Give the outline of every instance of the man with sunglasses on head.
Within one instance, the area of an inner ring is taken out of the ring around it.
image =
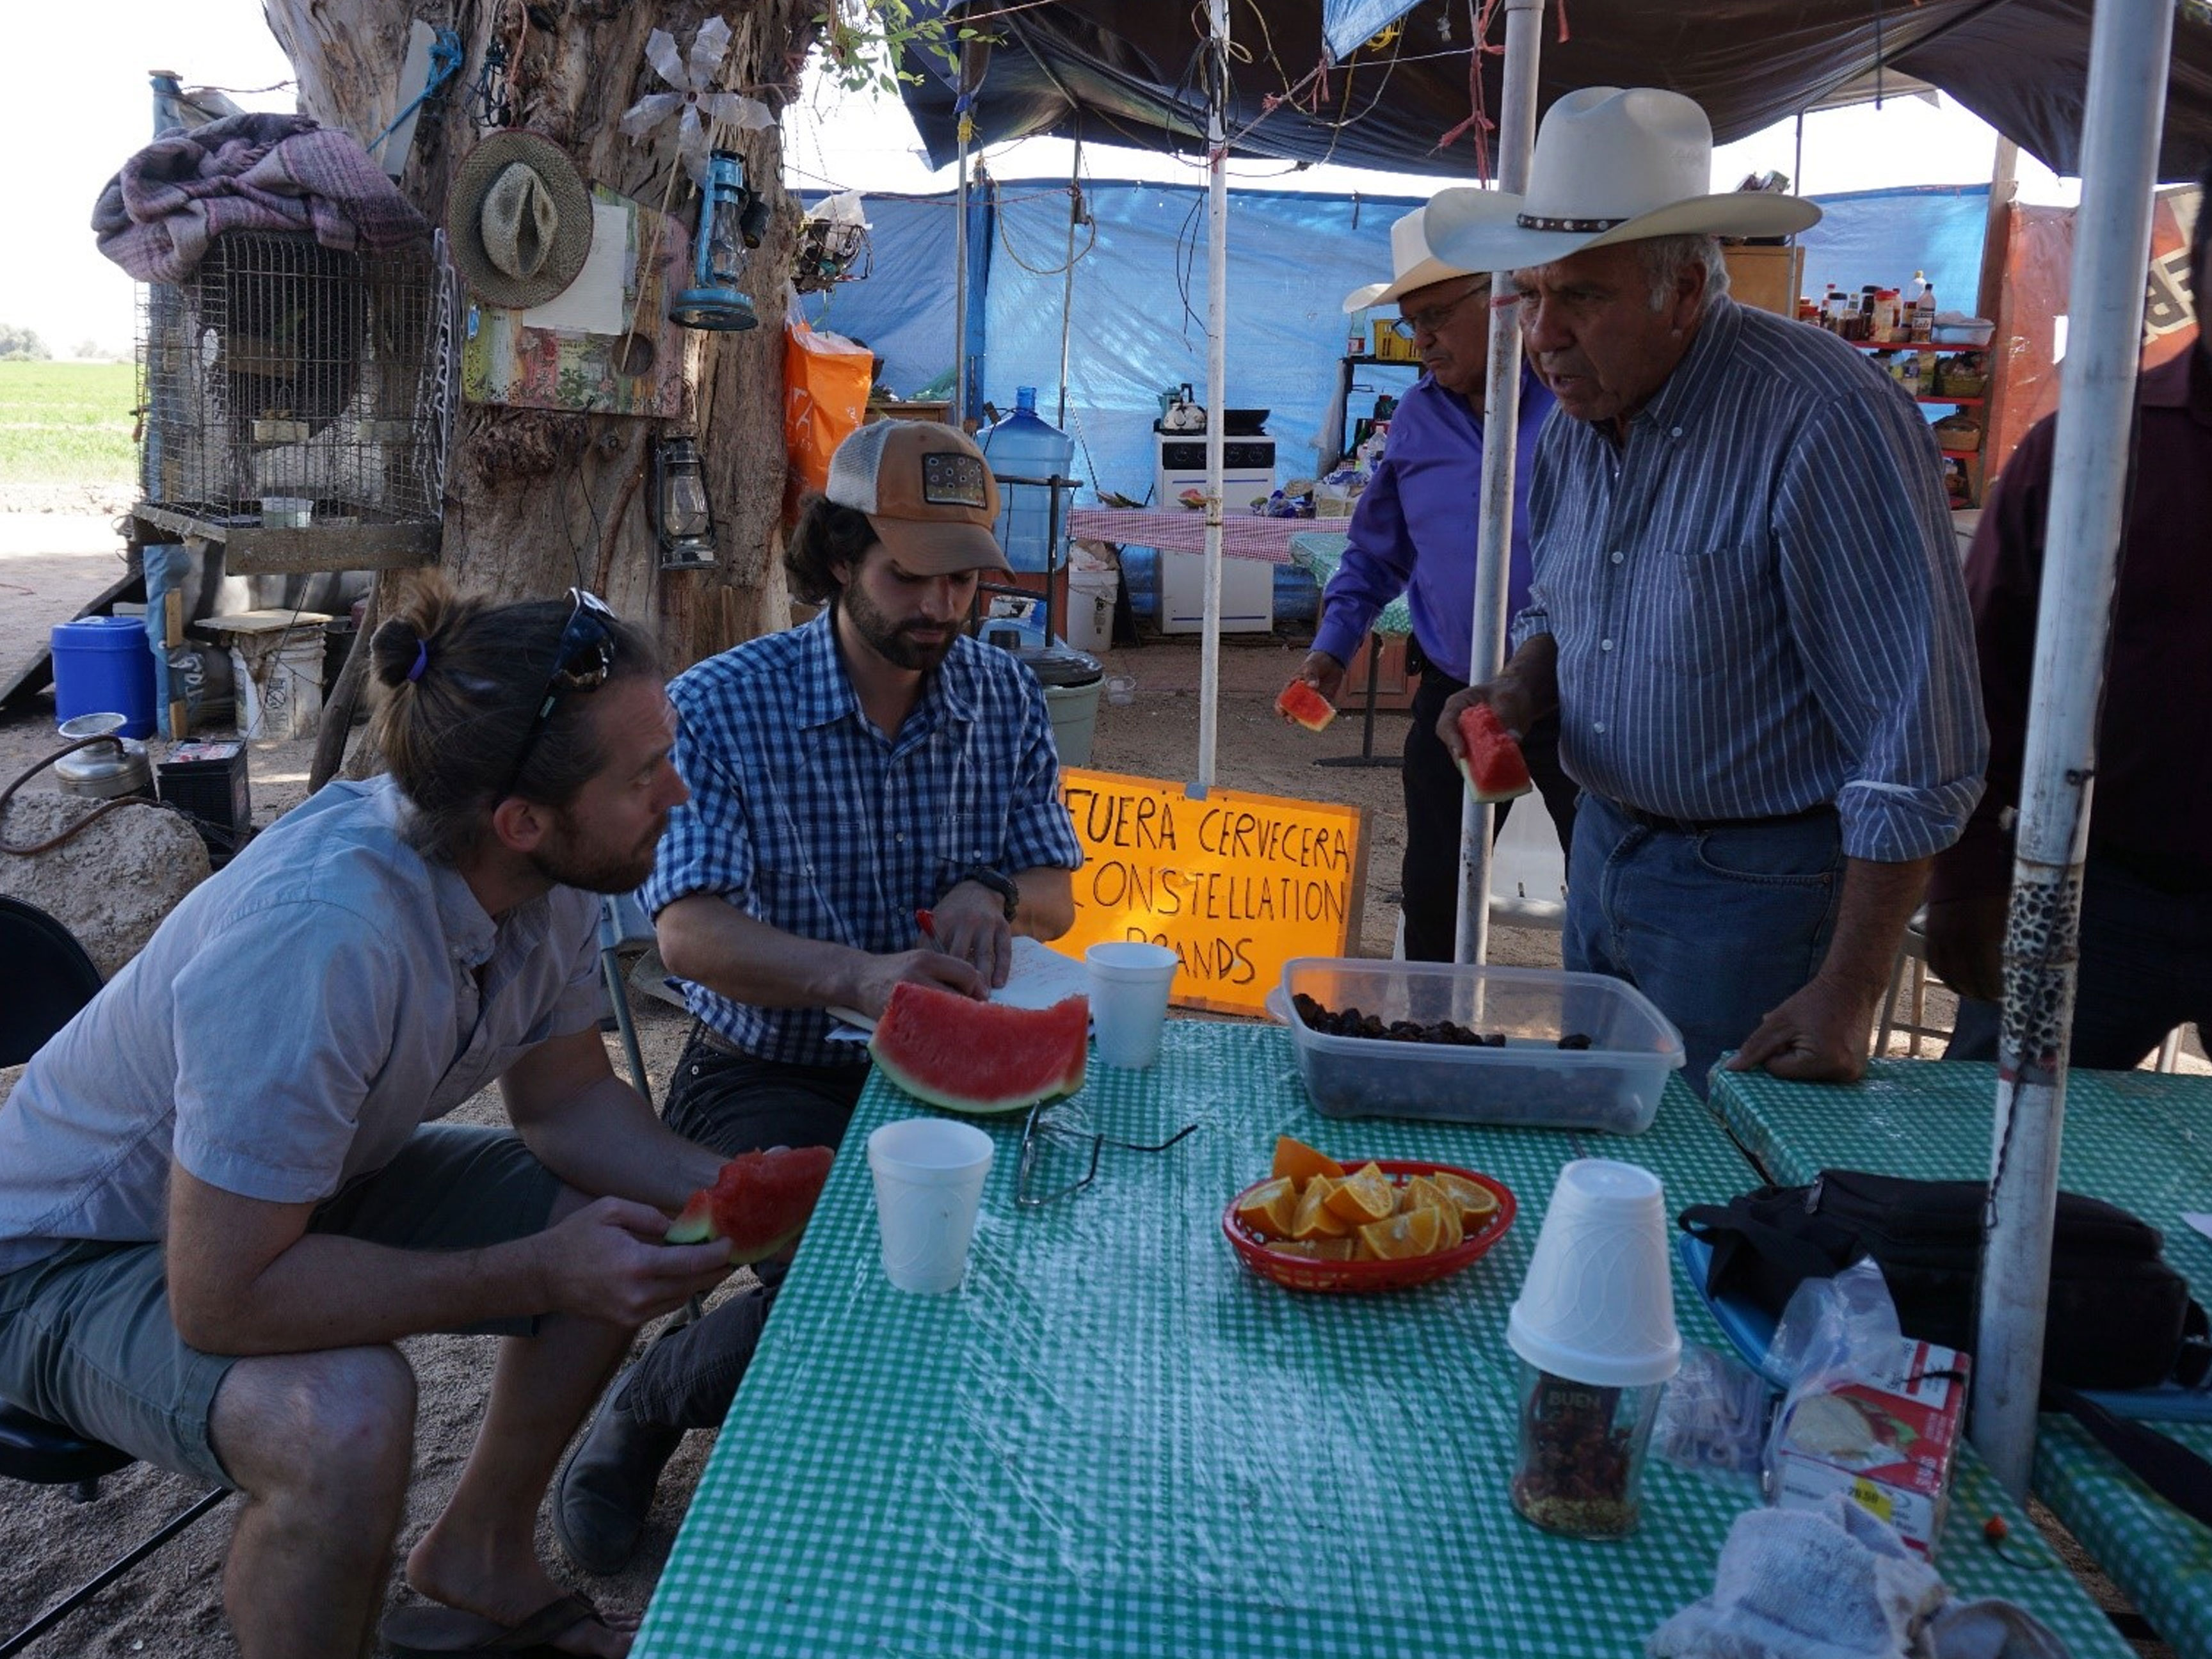
[[[365,1652],[408,1500],[416,1384],[397,1339],[439,1331],[503,1336],[480,1434],[445,1510],[406,1556],[405,1577],[422,1599],[385,1621],[384,1638],[398,1653],[520,1649],[618,1656],[631,1634],[554,1580],[535,1554],[535,1516],[556,1459],[640,1325],[715,1285],[728,1272],[720,1245],[665,1246],[668,1217],[718,1173],[718,1155],[678,1138],[610,1067],[600,1034],[596,897],[641,882],[684,785],[672,765],[672,718],[650,641],[589,598],[495,607],[427,581],[372,640],[386,777],[331,784],[282,817],[168,915],[145,949],[34,1056],[0,1111],[0,1398],[151,1462],[243,1494],[225,1573],[225,1603],[240,1652],[251,1656]],[[499,1085],[512,1131],[437,1122],[490,1084]]]
[[[697,665],[670,687],[683,722],[675,757],[692,798],[675,811],[643,899],[696,1022],[663,1105],[670,1127],[729,1156],[768,1146],[838,1143],[870,1069],[864,1045],[833,1039],[835,1007],[878,1017],[901,981],[981,998],[1007,980],[1013,935],[1056,938],[1073,923],[1072,874],[1083,855],[1059,792],[1058,760],[1042,686],[1012,655],[963,633],[983,574],[1009,569],[994,535],[999,491],[979,450],[963,433],[934,423],[890,421],[861,427],[833,455],[825,495],[809,501],[786,549],[785,565],[795,595],[824,608],[803,627],[749,641]],[[762,1288],[726,1299],[699,1322],[664,1334],[615,1389],[557,1483],[555,1527],[571,1559],[592,1572],[617,1571],[632,1555],[660,1470],[687,1429],[720,1425],[763,1327],[781,1270],[770,1263]]]
[[[1397,301],[1400,333],[1416,345],[1425,372],[1395,409],[1382,462],[1353,508],[1343,562],[1325,591],[1323,620],[1299,677],[1334,701],[1377,613],[1403,592],[1413,626],[1408,666],[1420,675],[1404,749],[1402,781],[1407,822],[1401,881],[1405,956],[1411,960],[1449,961],[1454,954],[1463,781],[1434,727],[1446,699],[1467,685],[1484,451],[1491,278],[1444,264],[1430,250],[1419,210],[1393,225],[1394,280],[1355,289],[1344,302],[1347,313]],[[1508,586],[1512,610],[1525,605],[1531,579],[1526,500],[1536,440],[1553,399],[1531,369],[1522,369]],[[1571,843],[1575,788],[1557,762],[1558,721],[1553,717],[1534,726],[1522,747],[1563,848]],[[1509,805],[1500,805],[1497,826],[1502,830]]]

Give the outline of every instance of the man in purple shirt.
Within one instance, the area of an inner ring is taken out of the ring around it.
[[[2081,901],[2076,1003],[2071,1030],[2071,1064],[2095,1069],[2131,1069],[2177,1024],[2212,1029],[2212,775],[2203,765],[2212,737],[2212,348],[2205,339],[2203,308],[2212,294],[2212,216],[2199,213],[2192,236],[2190,266],[2200,331],[2188,351],[2140,375],[2131,482],[2097,742],[2097,769]],[[2019,804],[2057,422],[2052,416],[2034,427],[2008,459],[1980,520],[1966,568],[1990,742],[1988,788],[1958,843],[1936,862],[1926,915],[1929,964],[1963,999],[1949,1058],[1994,1060],[1997,1049],[2002,954],[2013,857],[2009,814]]]
[[[1325,617],[1299,676],[1333,702],[1377,613],[1404,592],[1414,629],[1408,662],[1420,675],[1404,750],[1403,783],[1408,826],[1401,874],[1405,954],[1410,960],[1450,961],[1455,951],[1462,780],[1434,728],[1446,699],[1467,684],[1480,495],[1489,342],[1489,276],[1448,267],[1430,252],[1418,209],[1393,225],[1394,280],[1358,289],[1346,300],[1346,312],[1397,301],[1402,331],[1416,343],[1425,372],[1395,408],[1382,460],[1350,519],[1348,548],[1324,595]],[[1509,577],[1510,615],[1527,605],[1531,578],[1526,507],[1536,439],[1554,400],[1532,371],[1523,368]],[[1576,787],[1559,768],[1556,714],[1539,722],[1521,744],[1564,847],[1571,845]]]

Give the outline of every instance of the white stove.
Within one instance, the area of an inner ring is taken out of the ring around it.
[[[1274,567],[1266,561],[1225,557],[1222,562],[1220,627],[1224,633],[1272,630]],[[1158,622],[1163,633],[1195,633],[1204,629],[1204,556],[1163,550],[1158,552]],[[1275,487],[1275,441],[1271,436],[1231,436],[1224,439],[1223,509],[1224,519],[1249,512],[1251,500],[1268,496]],[[1155,506],[1164,510],[1177,505],[1186,489],[1203,493],[1206,483],[1206,441],[1204,434],[1156,432]]]

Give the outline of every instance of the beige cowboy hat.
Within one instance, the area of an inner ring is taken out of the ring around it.
[[[544,304],[568,288],[582,268],[592,244],[593,219],[590,191],[567,153],[548,138],[524,131],[506,131],[483,139],[463,159],[448,196],[446,228],[454,263],[469,288],[493,306],[522,308]]]
[[[1432,252],[1424,227],[1426,209],[1417,209],[1394,222],[1391,230],[1391,247],[1394,276],[1390,282],[1369,283],[1347,295],[1341,307],[1347,313],[1380,304],[1393,302],[1408,294],[1443,281],[1477,273],[1445,264]]]
[[[1650,88],[1592,87],[1570,93],[1556,101],[1543,118],[1532,155],[1527,190],[1518,196],[1463,186],[1441,191],[1424,210],[1426,243],[1445,264],[1470,270],[1504,270],[1548,264],[1589,248],[1675,234],[1705,234],[1739,238],[1784,236],[1811,228],[1822,216],[1812,202],[1774,191],[1711,192],[1712,137],[1709,119],[1696,101],[1676,93]]]

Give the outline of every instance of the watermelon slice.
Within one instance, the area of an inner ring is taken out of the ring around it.
[[[1513,737],[1504,729],[1493,710],[1487,703],[1474,703],[1457,715],[1457,726],[1465,753],[1457,763],[1477,802],[1490,803],[1510,799],[1529,793],[1534,787],[1525,759]]]
[[[900,982],[868,1043],[875,1062],[892,1082],[919,1099],[946,1109],[974,1115],[994,1115],[1015,1110],[1080,1090],[1085,1079],[1089,1015],[1087,999],[1077,995],[1042,1011],[985,1002],[916,982]]]
[[[1335,716],[1336,710],[1312,685],[1301,678],[1293,680],[1278,697],[1275,707],[1279,714],[1314,732],[1324,729]]]
[[[668,1243],[687,1244],[726,1240],[732,1265],[748,1265],[775,1255],[802,1232],[830,1172],[835,1154],[830,1146],[781,1147],[743,1154],[722,1164],[714,1186],[695,1192],[665,1237]]]

